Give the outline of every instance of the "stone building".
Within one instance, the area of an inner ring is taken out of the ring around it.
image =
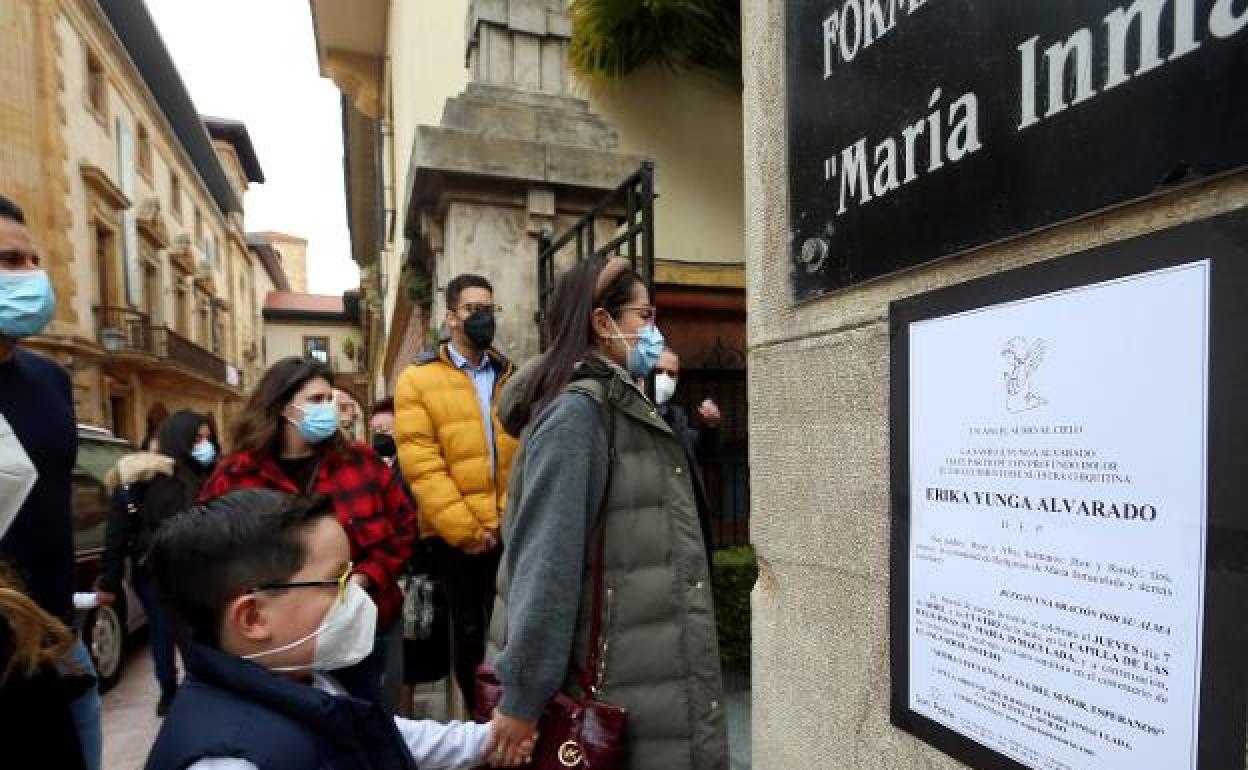
[[[262,272],[244,236],[242,199],[250,185],[264,178],[245,126],[234,121],[199,116],[141,0],[0,0],[0,174],[0,189],[26,208],[34,237],[44,250],[59,302],[56,320],[31,345],[53,355],[72,372],[78,418],[136,442],[166,414],[183,407],[204,411],[223,426],[264,363],[256,346],[261,320],[256,298]]]
[[[792,21],[803,5],[779,0],[742,2],[743,32],[747,267],[749,306],[750,416],[753,503],[752,534],[761,570],[753,595],[754,766],[758,770],[953,768],[965,765],[890,723],[890,571],[891,513],[898,497],[890,485],[890,409],[891,355],[890,303],[983,278],[1001,278],[1079,252],[1248,208],[1248,175],[1242,170],[1207,176],[1157,173],[1150,197],[969,250],[799,301],[794,298],[794,276],[816,267],[826,255],[817,249],[795,255],[789,192],[794,169],[785,117],[799,104],[832,122],[842,111],[817,90],[840,75],[871,79],[870,95],[884,94],[879,112],[892,116],[922,114],[935,78],[948,90],[966,86],[970,70],[1012,79],[1016,68],[992,69],[964,41],[976,34],[1001,42],[1002,59],[1018,56],[1013,37],[1002,36],[984,19],[940,19],[946,7],[910,3],[906,17],[899,2],[890,35],[852,64],[823,63],[837,52],[828,27]],[[1148,108],[1132,113],[1130,131],[1120,122],[1098,123],[1097,102],[1070,108],[1066,130],[1083,132],[1076,139],[1008,154],[1016,115],[981,116],[983,131],[999,130],[994,181],[1002,198],[1026,192],[1040,176],[1023,172],[1035,152],[1064,152],[1070,143],[1120,142],[1123,135],[1164,136],[1153,128],[1171,117],[1192,120],[1178,108],[1151,109],[1203,84],[1225,84],[1225,96],[1211,101],[1209,109],[1231,121],[1227,103],[1244,104],[1242,70],[1235,80],[1228,77],[1232,55],[1242,64],[1243,41],[1208,39],[1199,55],[1222,56],[1226,70],[1195,62],[1186,82],[1159,95],[1152,72],[1113,92],[1119,100],[1146,93]],[[786,50],[796,32],[804,30],[810,91],[795,97]],[[1080,177],[1095,178],[1102,191],[1109,173],[1087,166],[1062,170],[1059,201],[1080,195]],[[1073,4],[1062,11],[1085,16],[1096,31],[1109,4]],[[946,166],[933,184],[956,196],[958,184],[979,183]],[[928,45],[944,54],[908,71],[908,60],[889,66],[889,56],[929,54]],[[805,6],[833,20],[860,6],[855,2]],[[921,229],[934,223],[871,204],[894,215],[893,227]],[[971,214],[987,216],[1000,202],[989,196],[966,207]],[[880,141],[850,117],[846,136]],[[1199,124],[1208,145],[1216,142],[1217,121]],[[1097,162],[1147,164],[1151,158],[1126,155]],[[858,32],[871,44],[872,27],[864,15]],[[824,156],[798,159],[823,172]],[[1050,79],[1048,92],[1061,100],[1061,80]],[[827,194],[826,210],[836,212],[835,185]],[[1241,149],[1242,132],[1220,138]],[[856,46],[853,25],[839,39]],[[1234,30],[1244,29],[1245,16],[1239,11]],[[1016,31],[1020,42],[1039,30]],[[1009,98],[1008,80],[999,91]]]
[[[675,398],[688,406],[713,397],[726,415],[724,452],[707,470],[728,541],[743,542],[747,525],[744,229],[740,90],[708,76],[650,65],[619,81],[591,86],[572,71],[567,57],[573,31],[566,0],[452,0],[419,4],[373,0],[348,4],[310,0],[322,75],[332,78],[343,93],[346,188],[354,260],[361,266],[362,313],[375,398],[392,391],[400,371],[437,337],[445,312],[442,289],[453,276],[470,271],[490,278],[502,309],[496,346],[519,362],[539,352],[537,253],[543,232],[558,238],[649,160],[655,165],[654,278],[661,328],[683,359],[683,384]],[[601,244],[611,240],[614,224],[597,220]],[[575,256],[564,248],[560,266]]]
[[[390,387],[415,350],[427,345],[444,314],[439,291],[458,272],[480,272],[494,280],[505,315],[500,318],[499,346],[521,360],[538,351],[536,246],[543,228],[558,235],[637,169],[642,158],[657,162],[656,277],[665,330],[693,364],[711,356],[716,346],[734,348],[743,364],[744,330],[740,92],[699,75],[677,75],[653,66],[619,83],[592,89],[570,71],[566,57],[572,26],[564,0],[458,0],[420,5],[374,0],[351,4],[311,1],[322,74],[333,79],[344,93],[348,193],[354,257],[362,269],[366,321],[381,344],[369,351],[378,395]]]
[[[307,249],[308,240],[297,236],[275,231],[249,232],[249,239],[266,241],[274,248],[279,256],[282,267],[293,292],[308,293]]]
[[[360,294],[354,290],[339,295],[317,295],[278,289],[268,294],[264,303],[263,315],[265,323],[264,344],[270,362],[289,356],[314,358],[330,365],[335,375],[333,386],[351,393],[358,402],[368,391],[368,373],[363,364],[367,356],[360,324]]]

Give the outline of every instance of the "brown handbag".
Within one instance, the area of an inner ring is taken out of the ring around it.
[[[605,669],[603,629],[605,526],[605,499],[604,495],[591,563],[592,603],[587,659],[579,672],[580,698],[558,691],[546,706],[538,721],[538,739],[528,767],[538,770],[623,770],[626,764],[627,713],[625,709],[596,699]],[[483,723],[490,721],[502,697],[503,688],[491,663],[482,663],[476,671],[475,684],[476,704],[474,718]],[[608,430],[608,492],[610,485],[610,469],[615,460],[613,416],[608,403],[609,393],[602,404]]]

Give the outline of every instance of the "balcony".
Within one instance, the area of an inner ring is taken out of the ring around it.
[[[158,365],[174,365],[217,383],[234,387],[243,387],[242,373],[218,356],[166,327],[152,325],[148,315],[127,308],[95,307],[99,343],[109,352],[115,354],[137,354],[155,358]]]
[[[111,353],[153,353],[153,336],[149,317],[145,314],[127,308],[105,307],[95,307],[98,342]]]
[[[166,327],[153,328],[156,355],[172,363],[209,378],[218,383],[228,384],[228,365],[223,359]]]

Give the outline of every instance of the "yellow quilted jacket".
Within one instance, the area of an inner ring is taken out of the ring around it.
[[[481,541],[489,530],[498,530],[505,505],[510,465],[518,443],[502,428],[495,408],[491,417],[494,428],[496,473],[491,474],[489,450],[476,392],[470,376],[450,362],[445,342],[434,352],[423,354],[400,375],[395,394],[396,423],[395,434],[400,466],[418,504],[421,537],[436,535],[457,548]],[[493,400],[495,404],[513,368],[506,358],[492,351],[489,355],[497,371]]]

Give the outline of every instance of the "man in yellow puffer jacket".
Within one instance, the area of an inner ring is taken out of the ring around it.
[[[460,275],[446,286],[447,325],[451,340],[418,357],[400,376],[395,395],[395,435],[399,464],[418,504],[421,537],[431,538],[433,560],[441,578],[451,616],[456,678],[470,712],[474,701],[474,672],[483,657],[501,549],[499,530],[506,501],[507,479],[517,442],[500,426],[496,403],[511,372],[511,362],[492,348],[496,310],[491,283],[479,275]]]

